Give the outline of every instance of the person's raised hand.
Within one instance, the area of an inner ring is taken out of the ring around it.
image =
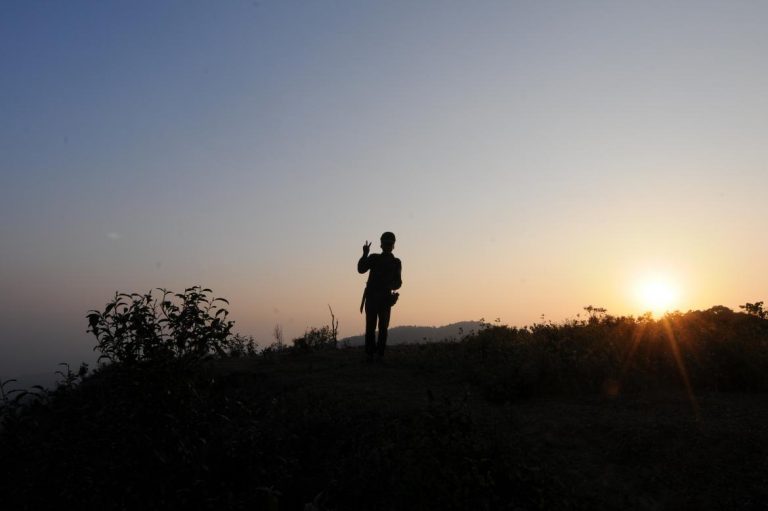
[[[363,255],[366,256],[369,254],[372,242],[368,242],[366,239],[366,242],[363,247]]]

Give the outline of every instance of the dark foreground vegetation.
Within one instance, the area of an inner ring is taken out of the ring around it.
[[[80,509],[247,509],[251,510],[526,509],[762,509],[768,499],[768,321],[757,303],[737,313],[724,307],[667,315],[664,319],[613,317],[589,306],[587,319],[555,324],[538,324],[522,329],[488,325],[456,342],[394,347],[381,365],[364,365],[361,349],[337,347],[335,325],[311,331],[288,347],[278,344],[259,351],[250,340],[231,335],[232,324],[202,289],[193,287],[181,294],[119,296],[103,311],[92,311],[88,323],[109,363],[92,372],[62,370],[63,382],[54,392],[2,393],[0,445],[0,502],[4,509],[41,509],[74,506]]]

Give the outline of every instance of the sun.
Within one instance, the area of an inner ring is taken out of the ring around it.
[[[679,296],[679,288],[672,280],[666,277],[654,276],[639,280],[636,286],[636,293],[638,301],[644,311],[650,311],[656,316],[662,315],[667,312],[677,307]]]

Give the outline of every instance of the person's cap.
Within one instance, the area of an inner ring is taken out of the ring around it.
[[[380,241],[383,242],[390,243],[394,243],[396,240],[394,233],[390,232],[384,232],[381,236]]]

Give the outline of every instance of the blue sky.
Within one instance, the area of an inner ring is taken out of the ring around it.
[[[763,299],[768,280],[762,268],[768,248],[761,231],[768,209],[764,200],[768,130],[766,5],[756,2],[393,2],[6,2],[0,4],[0,281],[0,375],[49,370],[59,361],[76,362],[90,355],[92,341],[85,333],[84,312],[104,305],[114,291],[145,291],[153,287],[181,288],[199,283],[230,299],[239,330],[267,342],[274,324],[281,324],[289,338],[328,321],[327,305],[332,304],[346,336],[363,330],[356,310],[364,280],[353,269],[363,243],[390,229],[398,235],[397,253],[404,261],[403,297],[393,317],[394,324],[436,324],[486,317],[524,325],[545,315],[555,321],[573,315],[590,302],[616,313],[638,314],[646,304],[633,302],[632,283],[653,274],[677,283],[682,310]]]

